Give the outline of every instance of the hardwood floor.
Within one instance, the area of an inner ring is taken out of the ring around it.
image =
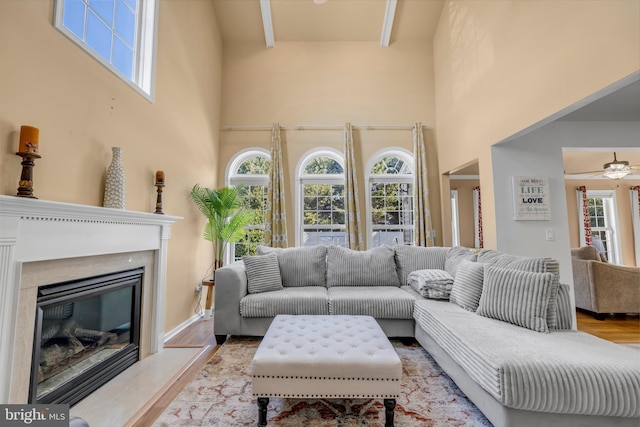
[[[149,427],[159,417],[180,392],[197,374],[219,348],[216,344],[213,332],[213,320],[199,320],[165,344],[165,347],[184,348],[202,347],[203,351],[200,355],[182,375],[157,399],[146,406],[144,413],[128,424],[133,427]],[[577,329],[615,343],[633,343],[640,344],[640,316],[615,317],[611,316],[602,321],[596,320],[589,314],[578,311],[577,316]]]
[[[577,315],[577,329],[615,343],[626,344],[632,343],[636,344],[640,344],[640,316],[636,315],[616,316],[608,316],[602,321],[596,319],[590,314],[578,310]]]

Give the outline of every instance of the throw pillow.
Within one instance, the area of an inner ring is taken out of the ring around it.
[[[510,323],[539,332],[549,333],[546,317],[550,298],[554,287],[557,295],[557,284],[552,273],[540,273],[486,266],[482,295],[476,313],[482,316],[492,318]]]
[[[395,254],[395,261],[397,269],[399,281],[403,285],[407,284],[408,275],[413,271],[427,269],[444,269],[444,265],[446,258],[446,254],[449,248],[443,247],[423,247],[408,245],[398,245],[393,247]]]
[[[436,299],[443,299],[448,300],[453,283],[453,278],[450,274],[443,270],[435,269],[426,269],[411,272],[408,277],[408,285],[425,298]]]
[[[358,251],[333,245],[328,247],[327,258],[327,287],[338,286],[400,286],[394,260],[394,250],[388,246],[381,246],[365,251]]]
[[[321,286],[326,286],[326,261],[327,247],[319,245],[318,246],[283,248],[273,248],[266,246],[258,246],[257,251],[258,255],[263,255],[275,253],[277,256],[282,278],[283,287]]]
[[[444,268],[451,276],[455,277],[458,266],[463,260],[476,261],[477,257],[476,253],[470,249],[465,247],[456,246],[450,248],[447,252]]]
[[[459,263],[451,291],[450,302],[454,303],[466,310],[474,312],[477,310],[483,290],[484,272],[484,264],[467,260],[464,260]]]
[[[553,329],[557,328],[558,322],[557,295],[559,284],[559,262],[551,258],[518,256],[507,254],[500,254],[490,262],[491,266],[538,273],[552,273],[554,278],[555,284],[552,289],[552,293],[550,297],[547,315],[547,323],[549,328]]]
[[[247,277],[247,285],[249,293],[255,293],[279,290],[283,289],[277,255],[274,253],[266,255],[248,256],[243,256],[242,260],[244,264]]]

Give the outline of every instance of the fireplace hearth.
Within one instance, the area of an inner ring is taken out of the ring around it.
[[[143,269],[139,268],[100,276],[43,286],[38,289],[37,309],[33,349],[29,403],[65,403],[74,405],[96,389],[139,360],[141,290]]]

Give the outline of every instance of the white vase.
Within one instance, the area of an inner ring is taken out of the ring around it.
[[[112,147],[112,161],[107,170],[105,184],[105,188],[103,206],[108,208],[125,209],[125,173],[122,161],[122,153],[123,149],[120,147]]]

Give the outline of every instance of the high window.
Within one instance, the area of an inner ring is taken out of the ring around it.
[[[392,245],[413,245],[413,185],[414,180],[413,171],[413,163],[411,154],[399,149],[393,149],[383,151],[375,155],[367,168],[369,189],[367,207],[368,211],[371,246]]]
[[[587,190],[586,195],[588,204],[589,218],[592,236],[592,245],[605,255],[608,261],[619,265],[621,261],[621,251],[620,242],[617,224],[617,214],[615,194],[612,190]],[[578,200],[579,223],[581,230],[581,246],[585,245],[582,204],[581,196]]]
[[[332,244],[344,246],[346,240],[344,190],[345,185],[344,162],[342,155],[337,151],[330,149],[322,149],[313,151],[302,158],[297,171],[298,198],[296,219],[297,225],[296,242],[297,246],[307,246],[319,244]]]
[[[227,181],[229,185],[244,185],[243,196],[244,207],[254,212],[253,223],[247,227],[248,233],[245,239],[230,246],[227,261],[238,260],[244,255],[256,255],[256,247],[264,243],[265,219],[269,178],[269,171],[271,163],[270,156],[266,150],[256,149],[250,149],[236,155],[229,164],[227,175]]]
[[[153,98],[153,87],[155,38],[157,21],[157,0],[55,0],[54,26],[110,70],[150,100]]]

